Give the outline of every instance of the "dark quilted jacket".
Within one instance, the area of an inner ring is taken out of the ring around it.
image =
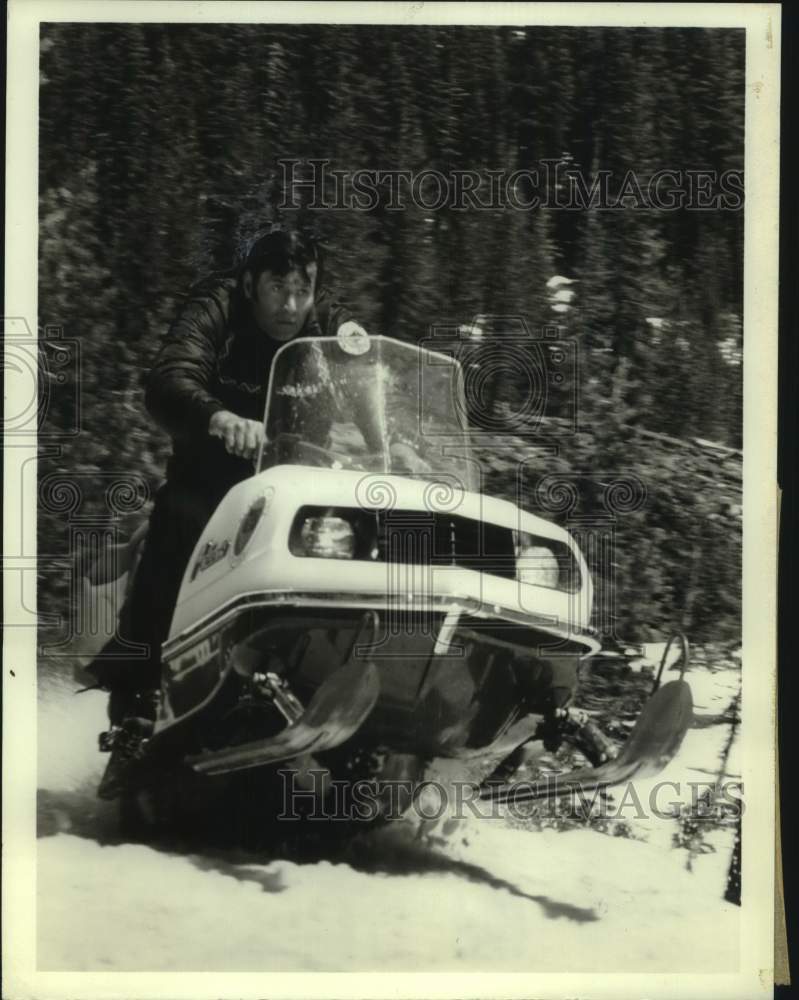
[[[220,496],[232,485],[252,473],[252,463],[228,454],[221,441],[208,435],[209,418],[222,408],[256,421],[263,418],[269,374],[273,358],[282,345],[258,331],[233,277],[192,296],[175,320],[155,361],[146,384],[146,405],[151,414],[173,438],[173,455],[168,466],[168,479]],[[335,336],[340,324],[353,316],[322,291],[299,336]]]

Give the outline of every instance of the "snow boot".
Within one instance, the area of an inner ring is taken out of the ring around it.
[[[111,755],[97,793],[100,798],[109,799],[117,797],[121,792],[133,766],[142,756],[146,744],[154,729],[159,692],[155,690],[135,690],[125,688],[111,691],[108,706],[110,729],[99,734],[99,747],[102,752],[107,752]]]
[[[98,798],[111,799],[118,797],[124,789],[137,762],[141,760],[148,740],[154,730],[154,720],[137,717],[129,717],[120,725],[113,725],[109,731],[101,733],[99,739],[99,747],[102,752],[110,752],[110,758],[97,791]]]

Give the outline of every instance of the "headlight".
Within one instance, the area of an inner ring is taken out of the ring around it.
[[[293,554],[297,556],[336,559],[352,559],[355,551],[355,537],[353,529],[349,522],[340,517],[323,515],[305,517],[297,534],[295,534],[290,547]]]
[[[549,548],[538,545],[532,545],[521,549],[517,558],[517,575],[520,582],[546,588],[558,588],[560,573],[560,569],[557,558]]]

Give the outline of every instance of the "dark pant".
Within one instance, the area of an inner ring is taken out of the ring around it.
[[[148,532],[129,595],[120,613],[118,635],[108,642],[89,669],[97,678],[100,685],[113,691],[132,693],[157,688],[160,680],[160,649],[168,634],[185,568],[198,540],[221,498],[218,492],[168,481],[157,493],[149,521]],[[140,648],[134,651],[132,643]]]

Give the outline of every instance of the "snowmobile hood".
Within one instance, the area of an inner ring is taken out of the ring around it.
[[[450,481],[430,481],[394,475],[291,465],[275,466],[233,487],[219,506],[202,535],[186,569],[168,643],[172,644],[182,633],[257,595],[307,605],[371,606],[400,599],[406,607],[425,607],[450,602],[491,609],[493,616],[540,623],[550,619],[558,633],[588,630],[593,590],[585,561],[569,533],[559,526],[520,509],[508,501],[462,490]],[[404,514],[438,517],[463,519],[535,537],[537,543],[555,542],[567,549],[576,568],[577,585],[567,590],[517,580],[513,563],[499,574],[490,556],[442,565],[412,554],[399,557],[402,566],[364,559],[316,557],[293,552],[289,542],[303,507],[325,510],[396,514],[400,524]]]

